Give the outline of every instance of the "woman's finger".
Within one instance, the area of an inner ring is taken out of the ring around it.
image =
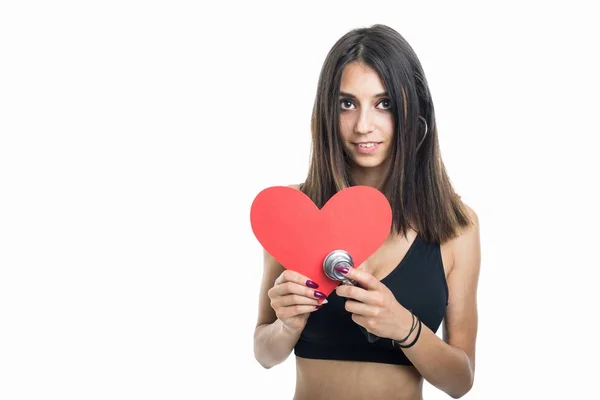
[[[276,314],[279,319],[284,320],[295,316],[312,312],[316,311],[323,306],[317,305],[319,306],[311,305],[294,305],[296,306],[284,307],[279,309]]]
[[[275,280],[275,285],[287,282],[293,282],[303,286],[309,287],[314,289],[318,288],[318,284],[317,284],[309,278],[295,271],[290,270],[286,270]]]
[[[369,304],[374,302],[375,298],[375,292],[369,291],[357,286],[346,284],[342,284],[335,289],[338,296],[353,299],[365,303]]]
[[[286,296],[292,294],[303,296],[310,299],[325,299],[326,295],[318,290],[307,287],[302,285],[295,282],[288,281],[281,284],[275,286],[271,289],[272,291],[271,295],[276,296]]]
[[[282,307],[286,307],[296,305],[319,305],[319,300],[315,298],[311,298],[304,296],[294,294],[278,297],[273,301],[274,305]]]
[[[376,317],[378,308],[364,303],[352,300],[346,300],[345,305],[345,309],[349,312],[360,316],[371,317]]]

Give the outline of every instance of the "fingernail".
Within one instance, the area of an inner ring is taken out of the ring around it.
[[[341,273],[346,274],[349,272],[349,268],[340,266],[338,266],[334,267],[335,270]]]
[[[319,305],[315,306],[316,309],[318,309],[322,308],[322,305]]]
[[[307,280],[306,282],[306,286],[310,287],[311,288],[318,288],[319,286],[318,284],[310,280]]]
[[[316,291],[314,291],[314,296],[318,298],[325,299],[327,296],[323,293],[319,291],[314,290]]]

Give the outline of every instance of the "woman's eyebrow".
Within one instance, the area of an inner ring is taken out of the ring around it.
[[[350,98],[357,99],[355,98],[357,97],[352,94],[340,91],[340,96],[348,97]],[[389,96],[388,92],[387,91],[375,95],[372,97],[378,97]]]

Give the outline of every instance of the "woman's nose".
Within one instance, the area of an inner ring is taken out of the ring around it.
[[[370,110],[366,109],[362,109],[359,115],[359,117],[355,128],[357,133],[365,134],[370,132],[374,129],[372,123],[372,116]]]

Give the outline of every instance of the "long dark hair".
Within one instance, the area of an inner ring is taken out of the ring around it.
[[[441,158],[434,108],[428,84],[422,67],[414,50],[398,32],[385,25],[377,24],[370,27],[351,30],[339,39],[330,50],[325,60],[320,73],[311,121],[312,139],[311,159],[307,178],[299,188],[320,208],[337,192],[347,187],[355,185],[351,178],[348,157],[344,150],[339,133],[339,93],[343,69],[349,63],[355,61],[368,65],[377,71],[389,94],[395,129],[391,152],[387,162],[387,172],[378,189],[386,196],[393,210],[393,230],[405,236],[409,227],[416,230],[425,241],[441,243],[456,236],[460,227],[466,226],[472,222],[465,206],[453,188]],[[420,117],[426,121],[427,133],[424,137],[425,125]]]

